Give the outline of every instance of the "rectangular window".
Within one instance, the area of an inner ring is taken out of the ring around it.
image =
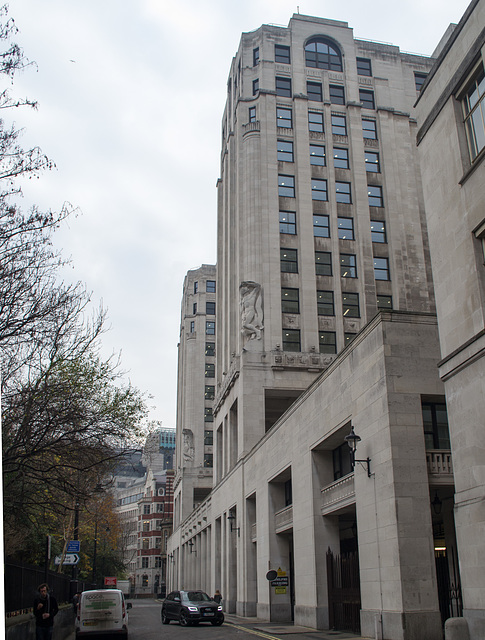
[[[198,292],[198,281],[194,281],[194,294],[197,294]]]
[[[208,378],[214,378],[215,376],[215,364],[206,362],[205,365],[205,377]]]
[[[447,415],[447,410],[445,402],[422,402],[422,415],[426,449],[448,450],[451,448]]]
[[[336,333],[329,331],[320,331],[319,334],[319,352],[329,354],[337,354],[336,339]]]
[[[279,227],[280,233],[295,235],[296,233],[296,212],[280,211],[279,214]]]
[[[209,315],[215,315],[216,311],[216,306],[215,308],[216,303],[211,301],[207,301],[206,304],[206,314]]]
[[[333,460],[334,480],[337,480],[344,477],[352,472],[351,455],[350,449],[346,442],[344,443],[332,451]]]
[[[278,195],[282,197],[290,197],[295,198],[295,181],[294,176],[282,175],[278,175]]]
[[[150,505],[144,505],[143,509],[143,513],[146,514],[150,514]]]
[[[213,466],[213,454],[204,454],[204,467],[207,468],[212,468]]]
[[[193,315],[197,314],[197,303],[193,303]]]
[[[315,237],[323,237],[328,238],[330,237],[329,222],[329,216],[323,215],[313,214],[313,231]]]
[[[462,102],[465,116],[465,127],[470,151],[471,159],[474,160],[485,146],[485,76],[483,66],[481,66],[468,88]]]
[[[374,274],[376,280],[390,280],[389,265],[388,258],[380,258],[374,257]]]
[[[329,252],[315,251],[315,263],[316,275],[332,276],[332,270],[331,253]]]
[[[318,315],[331,316],[335,316],[334,301],[334,296],[333,291],[321,291],[317,290],[317,307]]]
[[[343,310],[343,317],[360,317],[359,302],[359,294],[355,293],[348,293],[342,292]]]
[[[347,182],[342,182],[336,181],[336,202],[339,203],[351,204],[352,201],[351,196],[351,184]]]
[[[161,568],[162,566],[162,558],[160,556],[156,556],[155,559],[155,568]]]
[[[372,76],[371,61],[370,59],[364,58],[358,58],[360,57],[356,58],[357,66],[357,71],[358,75],[365,76]]]
[[[351,240],[355,240],[354,233],[354,229],[353,218],[342,217],[338,217],[338,238],[344,240],[344,239]]]
[[[374,186],[368,185],[368,194],[369,206],[380,207],[384,207],[383,202],[382,187],[378,186]]]
[[[357,278],[356,257],[354,254],[340,254],[340,273],[341,277],[350,278]]]
[[[277,127],[284,128],[292,129],[292,109],[288,108],[277,107],[276,111],[277,123]]]
[[[326,162],[325,157],[325,147],[321,145],[310,144],[310,164],[317,166],[325,166]]]
[[[150,530],[150,521],[148,520],[144,520],[143,523],[142,531],[145,532],[151,531]]]
[[[277,140],[277,157],[278,161],[289,162],[294,162],[293,149],[293,142],[281,140]]]
[[[215,356],[215,343],[213,342],[206,342],[205,349],[205,355],[210,357]]]
[[[420,91],[427,77],[427,74],[425,73],[414,72],[415,83],[416,91]]]
[[[191,321],[190,324],[190,333],[194,333],[195,331],[195,321]]]
[[[279,45],[275,44],[275,62],[280,63],[286,64],[290,64],[290,46]]]
[[[333,151],[334,163],[334,168],[345,169],[349,169],[349,160],[348,149],[344,148],[338,148],[334,147]]]
[[[312,82],[308,81],[307,84],[307,94],[309,100],[322,102],[323,98],[322,87],[321,83]]]
[[[144,568],[149,568],[149,558],[145,556],[141,558],[142,563],[141,567]],[[147,584],[142,586],[147,586],[148,584],[148,579],[147,577],[146,583]]]
[[[301,350],[300,335],[300,331],[295,329],[283,329],[283,351],[299,352]]]
[[[204,445],[207,446],[212,446],[213,444],[213,431],[211,430],[205,430],[204,433]]]
[[[292,93],[291,92],[291,79],[284,77],[276,77],[275,79],[276,95],[283,97],[291,97]]]
[[[327,191],[327,180],[312,178],[311,182],[312,194],[312,200],[326,201],[328,200]]]
[[[359,89],[359,99],[362,104],[363,108],[371,109],[375,109],[374,92],[369,90]]]
[[[385,222],[379,221],[371,220],[371,236],[372,242],[377,243],[387,243],[386,230]]]
[[[346,116],[333,114],[331,116],[332,134],[337,135],[343,136],[347,136],[346,120]]]
[[[282,313],[288,313],[299,314],[299,290],[294,288],[282,288],[281,292],[282,298]]]
[[[330,102],[334,104],[345,105],[345,96],[344,87],[339,85],[329,85],[330,97]]]
[[[206,292],[209,293],[215,293],[216,291],[216,281],[214,280],[207,280],[206,283]]]
[[[215,322],[213,321],[207,321],[206,324],[206,335],[215,335]]]
[[[204,410],[204,422],[213,422],[213,411],[211,407],[205,407]]]
[[[350,333],[344,333],[344,346],[346,346],[354,339],[356,334],[354,333]]]
[[[281,272],[298,273],[298,269],[297,250],[293,249],[280,248],[280,258]]]
[[[249,122],[255,122],[256,120],[256,107],[252,106],[254,107],[249,107]]]
[[[388,310],[393,308],[392,305],[392,296],[386,295],[379,295],[378,293],[377,298],[377,308],[381,310]]]
[[[257,95],[257,94],[259,90],[259,79],[255,79],[252,83],[252,94],[253,96]]]
[[[377,140],[377,126],[375,120],[366,119],[362,118],[363,135],[364,139],[370,139]]]
[[[215,385],[205,385],[205,395],[204,393],[205,400],[213,400],[215,396]]]
[[[323,113],[311,111],[308,112],[309,131],[312,131],[320,133],[324,133],[324,126]]]
[[[259,63],[259,47],[253,49],[253,66],[257,66]]]
[[[365,151],[365,167],[367,172],[371,172],[380,173],[379,153],[369,151]]]

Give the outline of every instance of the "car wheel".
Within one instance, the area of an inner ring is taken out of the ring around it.
[[[190,625],[190,623],[185,612],[181,611],[183,612],[180,613],[179,620],[180,625],[185,627]]]
[[[162,624],[166,625],[170,623],[170,620],[166,615],[164,611],[163,612],[162,610],[161,615]]]
[[[211,623],[214,626],[221,626],[223,622],[223,619],[219,619],[217,620],[212,620]]]

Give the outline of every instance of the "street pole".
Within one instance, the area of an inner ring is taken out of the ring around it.
[[[73,535],[73,540],[79,540],[79,501],[76,497],[75,510],[74,526]],[[73,580],[77,581],[78,573],[77,565],[73,565],[72,576]],[[77,590],[77,584],[76,586],[76,592]]]
[[[96,570],[97,548],[97,519],[96,517],[95,524],[94,542],[93,557],[92,582],[93,586],[96,587]]]

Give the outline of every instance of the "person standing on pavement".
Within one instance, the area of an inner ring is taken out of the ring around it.
[[[216,603],[220,604],[222,600],[222,596],[219,590],[217,589],[213,597],[213,599]]]
[[[49,594],[48,584],[44,583],[38,586],[39,595],[34,600],[33,611],[36,621],[36,640],[51,640],[53,630],[54,618],[58,611],[58,605],[56,600],[53,596]]]

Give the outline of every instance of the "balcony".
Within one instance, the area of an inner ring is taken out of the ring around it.
[[[341,508],[349,505],[355,503],[354,474],[351,473],[340,479],[321,489],[322,500],[321,509],[321,515],[327,515]]]
[[[292,528],[293,524],[293,514],[292,505],[290,505],[281,510],[277,511],[275,514],[275,533],[281,533]]]
[[[430,484],[437,485],[453,485],[454,482],[451,451],[447,449],[445,450],[426,450],[426,458],[428,473]]]

